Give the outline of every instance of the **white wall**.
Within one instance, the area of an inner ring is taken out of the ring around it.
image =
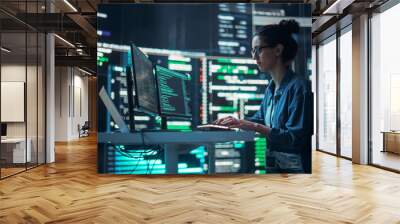
[[[68,69],[67,67],[56,67],[55,70],[55,141],[68,141],[68,99],[69,101],[68,90],[69,80]]]
[[[27,69],[25,65],[14,64],[4,64],[1,68],[1,81],[8,82],[26,82],[25,78],[26,74],[26,69],[29,75],[36,74],[36,67],[27,65]],[[7,133],[9,137],[25,137],[25,122],[7,122]],[[27,102],[28,106],[36,108],[37,104],[36,100],[36,88],[27,88]],[[28,125],[28,129],[32,127],[36,131],[36,113],[28,113],[27,116],[29,124]],[[29,80],[29,85],[36,86],[36,80]],[[9,108],[1,108],[1,110],[6,110]],[[34,124],[30,123],[34,120]],[[32,112],[29,109],[28,112]],[[29,136],[29,132],[28,130],[28,138]]]
[[[26,121],[22,122],[7,122],[7,138],[24,138],[26,134],[29,140],[31,149],[32,161],[35,162],[38,157],[39,159],[38,163],[44,163],[44,144],[45,146],[44,137],[45,132],[44,129],[44,124],[45,124],[43,111],[44,109],[44,101],[43,76],[42,69],[43,68],[29,65],[13,63],[14,64],[2,64],[1,71],[1,82],[24,82],[26,85],[26,106],[24,105],[21,109],[24,114],[26,110]],[[1,107],[2,112],[12,113],[12,111],[6,111],[9,110],[13,110],[9,107]],[[37,157],[37,152],[40,155]],[[3,98],[8,96],[2,96]],[[25,80],[27,76],[27,81]],[[24,93],[22,89],[22,94]]]
[[[11,64],[7,65],[2,65],[1,69],[2,69],[1,73],[1,77],[2,81],[18,81],[25,82],[25,77],[26,73],[25,68],[26,70],[25,64],[23,65],[14,64]],[[28,66],[28,71],[31,67]]]
[[[26,69],[25,64],[23,65],[14,64],[11,64],[7,65],[2,65],[1,68],[1,81],[12,81],[25,82]],[[23,122],[10,122],[12,123],[7,123],[7,137],[25,137],[25,123]],[[1,110],[7,110],[7,108],[1,108]]]
[[[78,124],[83,125],[88,119],[88,78],[82,75],[85,75],[77,69],[72,67],[56,67],[56,76],[55,107],[55,129],[56,127],[55,138],[56,141],[69,141],[78,138]]]
[[[73,128],[72,132],[74,136],[78,136],[78,129],[76,128],[78,124],[83,125],[85,121],[88,121],[88,78],[79,75],[75,75],[74,78],[74,87],[75,85],[74,92],[75,96],[74,97],[75,102],[74,112],[75,110],[74,116],[75,114],[73,121]],[[77,71],[76,69],[75,72]],[[81,74],[83,73],[78,73]],[[79,103],[80,100],[80,105]]]

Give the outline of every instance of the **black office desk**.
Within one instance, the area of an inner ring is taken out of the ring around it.
[[[148,132],[126,133],[98,133],[98,143],[129,145],[164,145],[165,153],[166,174],[176,174],[178,171],[178,151],[183,148],[203,146],[206,146],[209,160],[209,167],[208,169],[209,173],[215,173],[215,155],[214,144],[218,143],[234,141],[253,141],[255,136],[255,132],[249,131],[208,131],[174,132],[168,131],[166,132],[161,131],[157,132]]]

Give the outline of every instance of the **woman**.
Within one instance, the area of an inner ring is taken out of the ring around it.
[[[259,110],[253,117],[247,120],[242,119],[240,120],[230,116],[216,120],[215,124],[259,132],[267,137],[267,147],[266,154],[267,172],[304,173],[311,173],[311,137],[313,133],[313,101],[310,81],[301,76],[297,75],[289,68],[296,55],[298,46],[292,34],[299,32],[299,24],[293,20],[283,20],[279,24],[267,25],[262,28],[253,38],[252,43],[252,56],[256,61],[259,68],[262,72],[266,72],[270,74],[272,79],[266,89],[263,101]]]

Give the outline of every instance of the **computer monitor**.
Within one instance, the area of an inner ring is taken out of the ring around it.
[[[127,94],[128,96],[128,106],[129,114],[128,112],[129,118],[130,131],[135,131],[135,127],[134,114],[135,106],[137,103],[137,95],[135,91],[136,91],[134,87],[134,79],[132,74],[132,70],[131,66],[126,66],[126,74],[127,90],[129,94]]]
[[[146,112],[155,114],[159,114],[159,104],[158,97],[156,80],[152,63],[140,49],[133,44],[131,44],[132,68],[132,73],[135,95],[136,102],[135,107]],[[132,92],[128,94],[133,94]]]
[[[186,83],[189,79],[188,75],[176,72],[163,67],[156,64],[155,68],[157,80],[159,97],[160,107],[160,114],[163,116],[186,117],[192,117],[189,103],[190,101],[187,92],[186,87]]]
[[[1,123],[1,135],[2,137],[7,136],[7,124],[5,123]]]

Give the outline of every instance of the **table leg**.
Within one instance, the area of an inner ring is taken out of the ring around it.
[[[383,133],[383,150],[380,152],[385,152],[386,150],[386,135],[387,134]]]
[[[164,146],[165,165],[166,170],[166,174],[177,174],[178,172],[178,150],[175,145],[171,144],[168,144]]]
[[[214,144],[209,144],[207,145],[206,145],[208,156],[208,174],[215,174],[215,149]]]

